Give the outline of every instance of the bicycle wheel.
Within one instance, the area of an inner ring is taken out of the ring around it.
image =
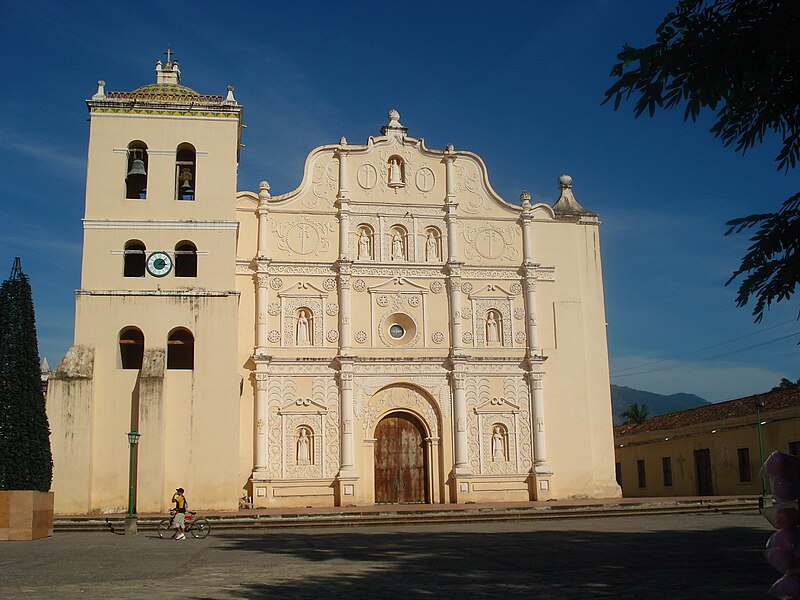
[[[177,530],[173,528],[172,523],[170,519],[164,519],[159,522],[158,529],[158,535],[162,538],[167,539],[171,538],[175,536]]]
[[[208,521],[204,518],[198,518],[200,519],[195,519],[192,523],[190,531],[192,535],[196,538],[205,538],[209,534],[210,530],[210,525]]]

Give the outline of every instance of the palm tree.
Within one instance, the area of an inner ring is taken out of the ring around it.
[[[624,424],[643,424],[649,417],[649,410],[646,404],[642,404],[640,405],[635,403],[628,406],[628,408],[620,415],[625,419]]]

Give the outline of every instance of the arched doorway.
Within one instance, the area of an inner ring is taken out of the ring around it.
[[[375,431],[375,503],[426,503],[430,494],[427,488],[428,468],[424,443],[425,433],[419,421],[409,414],[402,412],[396,412],[388,415],[379,422]]]

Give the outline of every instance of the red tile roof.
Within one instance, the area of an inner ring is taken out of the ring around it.
[[[641,424],[623,424],[614,428],[615,437],[645,433],[657,431],[678,429],[708,422],[712,422],[732,418],[738,418],[756,414],[755,400],[759,398],[763,399],[764,405],[761,412],[766,412],[794,407],[798,407],[798,416],[800,416],[800,385],[791,389],[783,389],[712,404],[696,408],[653,417]]]

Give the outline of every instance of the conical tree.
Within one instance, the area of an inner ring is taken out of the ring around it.
[[[19,258],[16,257],[10,278],[4,281],[0,289],[0,490],[28,490],[49,491],[52,478],[52,457],[50,448],[49,431],[41,382],[34,310],[30,285],[27,277],[21,270]]]

